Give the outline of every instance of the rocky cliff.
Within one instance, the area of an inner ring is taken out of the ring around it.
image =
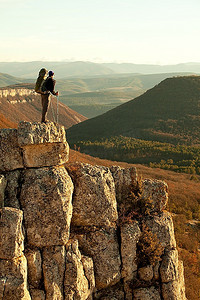
[[[41,103],[41,96],[34,91],[30,84],[23,84],[28,87],[23,89],[23,85],[18,85],[12,87],[2,88],[0,90],[0,128],[11,127],[16,128],[19,121],[25,120],[30,122],[41,121],[41,112],[42,108]],[[57,118],[57,110],[58,108],[59,122],[60,124],[67,128],[71,127],[73,125],[83,121],[87,119],[87,118],[81,115],[64,104],[59,101],[57,107],[57,98],[52,96],[50,98],[50,102],[47,118],[54,122]],[[4,121],[5,116],[7,122]]]
[[[17,299],[50,300],[55,299],[78,300],[105,299],[116,300],[120,299],[153,300],[182,300],[186,299],[183,271],[183,264],[178,259],[172,219],[171,215],[165,210],[168,198],[168,190],[165,182],[157,180],[142,179],[138,176],[136,168],[125,169],[115,166],[109,168],[80,163],[68,164],[69,147],[66,141],[64,127],[50,123],[37,123],[21,122],[17,129],[1,129],[0,134],[0,294],[0,299],[6,300]]]

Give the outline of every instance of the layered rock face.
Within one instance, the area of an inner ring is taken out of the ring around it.
[[[69,148],[65,138],[64,128],[53,123],[35,123],[21,122],[17,130],[13,129],[4,129],[0,131],[0,287],[0,298],[4,300],[18,299],[49,300],[55,299],[72,300],[110,299],[115,300],[125,299],[148,300],[152,299],[177,300],[186,300],[183,271],[183,264],[179,261],[171,215],[165,211],[168,198],[167,184],[158,180],[140,179],[135,168],[125,169],[115,166],[109,168],[79,163],[68,164]]]

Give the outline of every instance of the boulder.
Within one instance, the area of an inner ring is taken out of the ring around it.
[[[45,294],[43,290],[35,289],[30,289],[31,299],[32,300],[45,300]]]
[[[149,266],[142,267],[138,269],[138,273],[140,280],[145,281],[151,281],[153,278],[154,273],[153,272],[153,266],[151,265],[147,265]]]
[[[167,283],[163,283],[162,288],[162,292],[163,300],[183,300],[187,299],[184,297],[186,296],[181,293],[180,285],[178,281],[174,281]]]
[[[90,300],[94,299],[95,300],[123,300],[127,299],[127,294],[125,298],[125,295],[123,285],[121,282],[119,283],[118,283],[114,286],[109,287],[105,289],[98,290],[93,294],[93,298]],[[132,300],[132,298],[130,299]]]
[[[0,171],[4,172],[21,168],[23,168],[23,163],[22,152],[18,145],[17,133],[17,129],[1,129],[0,132]]]
[[[109,228],[103,229],[105,228],[97,229],[93,228],[93,230],[87,230],[82,234],[75,234],[75,237],[78,239],[80,247],[81,247],[86,255],[92,257],[94,264],[95,275],[96,289],[102,289],[114,285],[120,281],[121,275],[121,264],[118,241],[117,233],[115,228]]]
[[[25,255],[27,260],[28,268],[28,281],[30,286],[35,289],[39,289],[40,287],[41,282],[42,278],[42,261],[41,254],[39,250],[31,249],[27,249]]]
[[[166,248],[170,250],[174,248],[176,248],[176,243],[174,234],[174,230],[172,217],[170,213],[164,211],[160,214],[158,215],[154,215],[152,218],[151,216],[146,219],[146,224],[151,231],[156,235],[159,241],[163,248]]]
[[[157,289],[153,286],[149,288],[143,288],[135,289],[133,292],[133,299],[136,300],[161,300],[160,294],[158,290],[159,289]],[[170,299],[169,297],[168,300]]]
[[[121,248],[122,266],[122,270],[121,275],[122,273],[122,278],[126,278],[124,279],[129,280],[133,279],[134,275],[137,270],[136,255],[136,246],[140,236],[141,232],[140,228],[139,227],[138,222],[134,222],[136,223],[128,224],[124,224],[121,228]]]
[[[10,259],[19,257],[23,255],[24,245],[24,238],[22,230],[22,228],[23,212],[19,210],[14,208],[5,207],[0,210],[0,259]]]
[[[37,122],[29,122],[23,121],[19,123],[18,128],[18,143],[20,147],[31,145],[35,145],[47,143],[64,143],[66,142],[65,131],[64,126],[61,126],[52,122],[43,123]]]
[[[29,293],[27,289],[27,264],[26,259],[24,255],[21,256],[21,257],[10,260],[0,260],[0,294],[1,294],[3,290],[3,298],[0,299],[12,300],[14,299],[17,300],[31,300],[30,294]]]
[[[93,225],[98,226],[109,226],[116,221],[118,217],[114,183],[112,175],[109,169],[105,167],[96,166],[92,166],[88,164],[77,163],[73,164],[67,165],[67,169],[74,183],[73,206],[73,211],[72,224],[78,226],[89,226]]]
[[[0,175],[0,207],[1,209],[4,205],[5,190],[7,183],[7,182],[6,178],[2,175]]]
[[[147,199],[151,201],[152,201],[151,213],[154,212],[162,212],[166,207],[168,200],[168,188],[167,184],[163,181],[159,180],[145,179],[143,182],[143,186],[142,191],[141,198],[145,200]]]
[[[93,262],[91,258],[82,255],[78,248],[78,241],[74,240],[67,246],[66,265],[65,278],[64,285],[65,299],[68,300],[78,299],[85,300],[89,298],[92,294],[95,284]]]
[[[180,290],[180,294],[182,298],[182,300],[187,300],[185,294],[185,287],[184,274],[184,270],[183,261],[180,261],[179,259],[178,270],[179,276],[178,278]]]
[[[47,168],[31,169],[24,170],[24,175],[20,198],[21,205],[24,212],[25,225],[27,233],[27,240],[30,245],[42,248],[55,245],[65,245],[69,238],[69,232],[72,213],[72,201],[73,185],[70,177],[64,167],[45,167]]]
[[[15,170],[5,174],[5,177],[7,181],[7,184],[5,192],[5,198],[4,203],[5,201],[5,206],[20,209],[19,196],[20,188],[21,182],[20,184],[21,176],[21,170]]]
[[[176,280],[177,279],[179,275],[178,268],[178,252],[175,248],[175,250],[171,250],[166,252],[162,259],[161,265],[160,268],[161,281],[164,283],[165,283]]]
[[[156,262],[153,268],[154,278],[154,279],[158,281],[160,277],[160,271],[159,273],[160,266],[160,262]]]
[[[27,167],[32,168],[50,166],[62,165],[68,161],[69,153],[69,146],[67,142],[63,143],[48,143],[36,145],[33,145],[23,146],[23,150],[24,166]]]
[[[123,202],[123,199],[126,199],[131,191],[135,190],[137,187],[137,181],[138,177],[137,175],[137,171],[135,167],[127,168],[122,168],[118,166],[112,166],[110,169],[111,172],[114,179],[116,194],[116,198],[118,203],[119,203]]]
[[[64,246],[51,246],[53,247],[44,248],[42,253],[43,259],[43,265],[44,285],[46,293],[46,300],[60,300],[64,299],[64,297],[63,293],[64,287],[63,282],[64,284],[65,262],[65,258],[66,254]]]

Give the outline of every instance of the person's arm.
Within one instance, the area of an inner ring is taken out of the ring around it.
[[[52,79],[52,82],[50,91],[53,95],[58,96],[58,90],[56,93],[54,89],[55,89],[55,85],[56,81]]]

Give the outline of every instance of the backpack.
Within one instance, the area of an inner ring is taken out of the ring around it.
[[[47,76],[48,72],[45,68],[42,68],[39,72],[39,73],[35,86],[35,92],[40,93],[38,94],[43,94],[42,87],[43,84]]]

